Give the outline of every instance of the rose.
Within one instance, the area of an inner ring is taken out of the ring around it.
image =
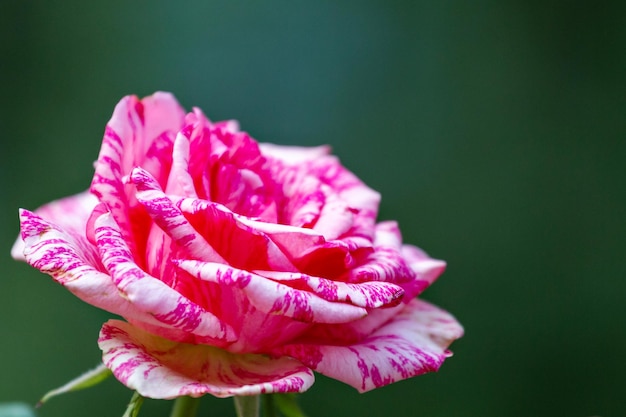
[[[165,398],[211,394],[219,397],[305,391],[313,382],[313,370],[350,384],[361,392],[437,369],[449,354],[448,345],[462,334],[462,328],[450,314],[416,297],[444,271],[445,263],[431,258],[414,246],[404,245],[395,222],[376,223],[379,196],[339,163],[327,147],[305,148],[258,144],[232,122],[211,123],[198,108],[186,115],[171,94],[158,93],[146,98],[126,97],[117,105],[106,129],[90,191],[50,203],[34,212],[21,210],[21,239],[14,246],[13,255],[46,273],[86,302],[123,317],[126,321],[110,320],[101,328],[99,340],[104,362],[121,382],[146,397]]]

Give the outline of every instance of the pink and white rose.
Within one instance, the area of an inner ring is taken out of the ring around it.
[[[85,302],[123,317],[126,321],[110,320],[103,325],[98,342],[106,365],[122,383],[149,398],[212,395],[219,397],[305,391],[314,383],[313,370],[344,382],[362,392],[437,369],[449,354],[448,345],[463,334],[462,326],[448,313],[416,297],[444,271],[445,262],[433,259],[414,246],[403,244],[396,222],[376,222],[380,196],[339,163],[326,147],[305,148],[258,144],[232,121],[213,123],[197,108],[187,115],[171,94],[158,93],[140,100],[132,95],[121,100],[107,126],[90,191],[49,203],[34,212],[20,210],[21,238],[13,247],[13,256],[48,274]]]

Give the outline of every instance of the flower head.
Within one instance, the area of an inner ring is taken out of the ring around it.
[[[20,210],[21,234],[12,254],[49,275],[81,299],[127,320],[109,320],[101,329],[99,341],[105,364],[123,384],[150,398],[166,398],[211,394],[219,397],[279,392],[304,392],[313,382],[313,370],[364,391],[437,369],[448,355],[448,344],[462,335],[463,329],[450,314],[416,297],[444,271],[445,263],[431,258],[415,246],[403,244],[396,222],[376,222],[380,196],[339,163],[328,147],[300,148],[258,143],[232,122],[211,123],[198,108],[186,114],[171,94],[157,93],[146,98],[126,97],[118,104],[106,128],[90,191],[50,203],[33,212]]]

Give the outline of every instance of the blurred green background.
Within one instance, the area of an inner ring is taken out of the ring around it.
[[[451,346],[455,353],[438,373],[408,380],[362,395],[346,385],[322,377],[300,401],[310,416],[625,416],[626,363],[626,265],[626,172],[626,2],[486,1],[266,1],[106,2],[5,0],[0,3],[0,401],[36,401],[41,394],[95,365],[100,356],[95,337],[108,314],[82,303],[44,275],[8,257],[18,227],[17,207],[32,208],[88,187],[105,125],[117,101],[126,94],[148,95],[157,90],[173,91],[186,109],[199,105],[212,120],[234,118],[259,141],[306,145],[331,144],[346,166],[383,195],[380,219],[398,219],[406,240],[449,262],[448,270],[423,297],[453,312],[466,327],[466,336]],[[55,399],[39,411],[39,416],[121,416],[131,393],[113,379],[93,389]],[[200,415],[234,416],[232,401],[205,398]],[[148,400],[140,416],[167,416],[170,402]]]

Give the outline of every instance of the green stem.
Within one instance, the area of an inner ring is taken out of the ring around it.
[[[235,396],[234,399],[236,412],[238,417],[259,417],[259,395],[255,396]]]
[[[134,392],[134,393],[122,417],[136,417],[138,414],[144,399],[138,392]]]
[[[263,417],[279,417],[278,413],[276,412],[276,408],[274,402],[274,395],[270,394],[266,394],[262,396]]]
[[[195,398],[187,396],[178,397],[175,401],[170,417],[195,417],[198,408],[199,402],[199,398]]]

